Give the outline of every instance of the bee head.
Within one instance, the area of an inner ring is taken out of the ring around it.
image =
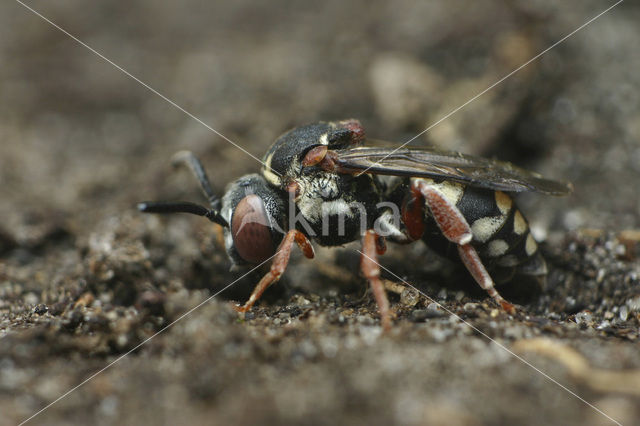
[[[297,177],[302,173],[302,168],[312,166],[322,161],[328,149],[338,149],[361,145],[365,138],[364,129],[358,120],[351,119],[333,122],[318,122],[295,128],[288,131],[279,137],[269,149],[263,159],[264,165],[261,172],[270,184],[285,189]]]

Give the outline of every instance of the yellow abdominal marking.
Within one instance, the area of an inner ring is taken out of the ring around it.
[[[527,225],[526,221],[520,212],[520,211],[516,210],[514,214],[514,233],[518,235],[522,235],[526,231],[528,226]]]
[[[511,198],[506,194],[500,191],[495,191],[495,200],[498,208],[503,215],[508,214],[511,209],[513,203]]]
[[[488,255],[491,257],[497,257],[502,255],[507,252],[508,248],[508,244],[503,240],[500,239],[492,241],[488,244]]]
[[[483,243],[489,240],[502,226],[506,220],[506,216],[491,216],[478,219],[473,223],[471,227],[473,235],[475,239]]]
[[[537,244],[532,235],[528,234],[526,242],[525,247],[526,254],[529,256],[533,255],[537,249]]]

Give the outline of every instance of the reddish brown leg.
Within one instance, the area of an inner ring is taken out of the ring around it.
[[[459,245],[458,249],[460,257],[470,273],[479,284],[495,301],[499,303],[506,312],[513,314],[515,313],[515,307],[501,296],[496,290],[492,279],[482,263],[474,247],[469,244]]]
[[[472,232],[470,227],[466,220],[454,204],[452,204],[437,190],[431,187],[428,183],[416,179],[413,184],[423,195],[431,211],[436,222],[444,235],[448,240],[460,245],[468,244],[473,238]]]
[[[304,255],[308,258],[314,258],[313,248],[306,236],[298,230],[291,230],[286,234],[278,248],[277,252],[272,263],[270,271],[264,276],[256,286],[247,302],[242,306],[234,306],[238,312],[246,312],[250,310],[255,303],[261,296],[266,289],[272,284],[278,281],[280,277],[285,271],[289,261],[292,247],[294,242],[298,244]]]
[[[377,260],[377,254],[384,251],[380,249],[385,246],[383,238],[379,236],[372,230],[368,230],[364,235],[362,244],[363,248],[363,254],[361,258],[361,269],[366,279],[368,280],[379,308],[382,326],[387,332],[391,327],[391,319],[389,307],[389,302],[383,284],[380,279],[380,269]]]
[[[484,266],[476,250],[470,243],[472,239],[472,230],[464,217],[454,204],[450,203],[439,191],[430,186],[426,181],[415,180],[413,186],[422,193],[435,220],[444,235],[448,240],[458,244],[458,250],[461,259],[470,273],[480,286],[507,312],[514,313],[515,309],[513,305],[505,300],[495,289],[493,280]]]
[[[424,216],[425,202],[424,197],[417,187],[412,187],[410,197],[404,200],[402,206],[402,220],[405,225],[409,237],[411,241],[415,241],[421,239],[424,233]]]

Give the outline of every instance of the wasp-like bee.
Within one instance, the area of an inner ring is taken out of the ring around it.
[[[366,147],[364,129],[356,119],[336,122],[320,122],[292,129],[278,138],[264,156],[261,173],[244,176],[229,185],[222,200],[214,194],[202,166],[193,154],[186,152],[176,153],[175,160],[190,166],[209,201],[210,208],[187,202],[146,202],[139,205],[140,211],[156,213],[186,212],[204,216],[224,227],[226,252],[234,265],[255,265],[274,257],[270,270],[256,286],[248,301],[237,309],[243,313],[250,309],[269,285],[277,281],[286,269],[293,244],[297,244],[308,259],[314,256],[311,240],[323,246],[339,246],[358,239],[362,240],[361,270],[369,282],[378,305],[383,327],[389,328],[391,320],[388,300],[381,280],[377,256],[384,253],[387,240],[402,244],[420,240],[442,254],[459,258],[479,285],[509,313],[515,308],[497,292],[494,285],[525,278],[544,278],[547,272],[546,265],[524,217],[507,193],[533,191],[554,195],[565,195],[572,191],[570,184],[549,180],[508,163],[433,149]]]

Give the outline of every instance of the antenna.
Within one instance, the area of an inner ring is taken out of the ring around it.
[[[195,203],[181,201],[179,202],[142,202],[137,205],[138,210],[145,213],[158,213],[162,214],[171,213],[188,213],[206,217],[211,221],[219,224],[224,227],[229,227],[228,223],[220,214],[221,200],[213,191],[208,177],[202,165],[195,155],[190,151],[178,151],[172,158],[172,165],[177,166],[184,164],[189,167],[199,184],[210,205],[210,209]]]
[[[218,211],[211,210],[201,205],[189,202],[142,202],[137,205],[138,211],[145,213],[157,213],[161,214],[176,213],[188,213],[206,217],[211,221],[225,227],[229,226],[225,219],[220,215]]]

